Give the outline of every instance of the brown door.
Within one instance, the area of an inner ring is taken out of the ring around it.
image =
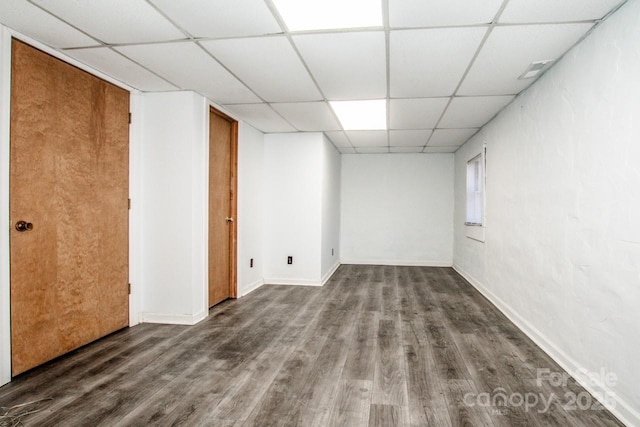
[[[10,212],[12,227],[10,239],[11,267],[11,327],[12,375],[18,374],[128,325],[128,127],[129,93],[14,39],[12,46],[10,189]]]
[[[237,128],[237,122],[211,107],[210,114],[210,143],[209,166],[209,307],[236,295],[236,218]]]

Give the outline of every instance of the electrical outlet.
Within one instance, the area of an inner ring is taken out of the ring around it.
[[[250,260],[250,268],[253,268],[254,264],[254,260],[252,257]]]
[[[288,256],[287,259],[287,264],[291,265],[292,263],[293,265],[293,258],[292,256]]]

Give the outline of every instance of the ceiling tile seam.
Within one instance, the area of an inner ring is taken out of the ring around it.
[[[287,30],[287,32],[293,36],[306,35],[331,34],[349,33],[360,32],[381,32],[386,28],[383,26],[370,26],[368,27],[358,27],[336,28],[321,29],[309,30]]]
[[[492,23],[476,23],[474,24],[461,24],[443,25],[421,26],[410,26],[406,27],[398,26],[392,27],[391,25],[388,29],[393,32],[398,31],[411,31],[418,30],[416,31],[424,30],[447,29],[461,29],[476,28],[489,27]]]
[[[78,50],[83,49],[100,49],[105,48],[110,50],[118,55],[135,64],[146,71],[154,75],[160,79],[168,83],[176,88],[176,90],[181,90],[180,86],[171,81],[165,77],[159,74],[155,71],[147,67],[110,46],[92,46],[94,47],[76,48],[68,48],[56,49],[60,52],[64,54],[68,51]],[[88,67],[95,69],[95,67],[79,59],[75,58],[74,59],[84,64]],[[147,92],[140,89],[141,88],[136,88],[129,83],[122,82],[142,92]],[[116,80],[121,81],[121,79],[110,76]],[[101,70],[98,70],[108,75],[109,74]],[[165,90],[160,92],[169,92]]]
[[[107,48],[126,59],[132,62],[140,67],[145,70],[159,78],[172,85],[177,89],[180,90],[180,86],[171,81],[163,76],[141,64],[135,60],[127,56],[121,52],[109,46]]]
[[[352,146],[350,147],[355,149],[355,146],[348,135],[346,131],[343,130],[341,131],[348,142],[348,143]]]
[[[506,27],[529,26],[553,26],[557,25],[560,26],[564,25],[581,24],[591,24],[596,23],[599,19],[586,19],[588,20],[564,21],[559,21],[547,22],[549,21],[541,22],[532,22],[510,23],[496,23],[495,26],[498,27]]]
[[[558,63],[572,50],[594,31],[594,29],[607,19],[629,0],[625,0],[615,7],[600,20],[596,20],[594,25],[577,41],[559,57],[554,60],[550,66],[534,79],[534,81],[527,88],[515,95],[513,99],[497,112],[482,126],[461,145],[458,149],[477,134],[489,123],[493,120],[504,110],[516,101],[520,96],[524,94],[544,75]],[[496,20],[500,14],[501,15],[509,0],[505,0],[503,6],[499,11]]]
[[[47,9],[40,5],[35,3],[31,0],[27,0],[30,4],[46,13],[51,16],[67,25],[83,34],[99,43],[101,46],[105,46],[108,44],[103,41],[97,38],[83,30],[68,22]],[[60,49],[55,49],[58,50]]]
[[[148,46],[168,44],[181,43],[187,43],[191,42],[204,41],[203,39],[179,38],[181,39],[174,39],[154,41],[141,42],[123,43],[105,43],[101,46],[106,47],[112,47],[116,48],[120,47],[141,46]],[[81,49],[85,47],[71,47],[65,49],[69,50]],[[95,47],[94,45],[90,47]]]
[[[509,0],[504,0],[501,6],[498,10],[479,45],[469,63],[453,93],[439,118],[433,128],[438,128],[438,126],[442,120],[454,98],[456,97],[457,93],[465,80],[474,64],[481,52],[500,17],[508,4]],[[425,145],[425,150],[433,136],[433,132],[429,138],[429,139]]]
[[[289,125],[294,129],[299,132],[301,132],[301,130],[297,127],[292,124],[294,123],[292,123],[271,105],[271,103],[265,102],[266,105],[278,116],[285,122]]]
[[[527,91],[533,84],[543,76],[558,63],[571,51],[577,46],[583,42],[594,30],[614,13],[621,7],[626,4],[628,0],[624,0],[610,11],[602,18],[598,20],[586,22],[589,23],[593,22],[593,26],[573,44],[564,52],[558,57],[552,61],[551,65],[545,68],[540,74],[536,76],[532,83],[526,88],[516,95],[519,95]],[[499,113],[511,103],[510,103],[498,112]]]
[[[529,26],[537,26],[560,25],[575,24],[594,23],[599,21],[599,19],[589,19],[585,20],[565,21],[548,21],[538,22],[506,23],[497,22],[495,23],[460,24],[448,25],[421,26],[411,27],[390,27],[389,30],[393,32],[398,31],[426,30],[449,29],[463,29],[489,27],[491,26],[496,27]],[[355,30],[346,30],[349,31],[357,31]]]
[[[450,95],[445,95],[441,96],[423,96],[409,97],[405,96],[395,97],[390,97],[390,100],[415,100],[430,99],[434,100],[441,99],[449,98],[452,96]]]
[[[300,52],[294,42],[290,32],[284,20],[271,0],[264,0],[268,8],[271,12],[274,18],[284,32],[284,36],[286,37],[295,53],[308,74],[313,83],[320,94],[325,105],[329,110],[335,121],[340,126],[340,130],[344,131],[345,130],[337,115],[329,103],[327,98]]]
[[[598,25],[602,22],[606,20],[612,15],[615,13],[623,6],[629,1],[627,0],[623,0],[606,14],[605,16],[595,21],[596,25]]]
[[[328,131],[322,131],[322,132],[327,139],[329,139],[329,140],[336,149],[340,152],[340,147],[337,146],[334,142],[327,134]],[[347,140],[351,146],[352,147],[342,147],[345,148],[349,148],[354,149],[353,145],[348,137],[344,131],[340,131]]]
[[[327,102],[326,97],[315,79],[294,43],[284,20],[271,0],[264,0],[265,4],[280,27],[284,35],[287,39],[299,59],[316,87],[322,98],[322,100],[329,109],[335,120],[340,126],[341,130],[344,130],[334,111]],[[301,131],[300,129],[292,124],[269,103],[267,105],[296,130]]]
[[[389,0],[382,0],[381,2],[385,40],[386,80],[386,123],[387,145],[389,147],[391,146],[390,135],[390,112],[391,108],[390,99],[390,34],[389,25],[390,21],[389,16]]]
[[[188,39],[193,40],[194,38],[192,34],[187,31],[179,25],[163,11],[162,11],[160,7],[157,6],[149,0],[145,0],[145,2],[155,10],[172,25],[185,35]]]
[[[261,96],[257,93],[247,84],[232,71],[221,61],[219,60],[198,41],[191,41],[207,55],[211,58],[217,63],[232,76],[237,80],[259,99],[265,103],[267,103],[266,99]]]

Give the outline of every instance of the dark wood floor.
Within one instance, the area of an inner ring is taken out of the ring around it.
[[[565,396],[585,392],[570,379],[566,387],[556,387],[548,381],[537,384],[538,368],[561,373],[561,369],[456,273],[450,268],[342,266],[325,287],[264,286],[242,299],[227,301],[212,309],[210,317],[193,327],[145,324],[124,330],[21,376],[0,389],[0,406],[6,407],[45,398],[51,399],[24,408],[42,410],[23,418],[24,425],[78,426],[151,425],[270,426],[540,426],[607,426],[622,425],[606,410],[572,408]],[[527,409],[520,398],[532,404]],[[534,395],[540,402],[534,406]]]

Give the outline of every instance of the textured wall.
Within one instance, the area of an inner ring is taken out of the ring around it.
[[[456,154],[455,266],[481,289],[547,351],[570,370],[585,369],[594,373],[604,369],[617,375],[617,383],[608,389],[618,395],[615,412],[634,424],[640,424],[640,368],[640,309],[640,166],[640,1],[631,0],[578,46],[461,149]],[[486,242],[482,243],[468,238],[463,227],[465,202],[465,161],[480,149],[484,142],[487,146],[486,197]],[[591,389],[603,391],[601,383]]]

